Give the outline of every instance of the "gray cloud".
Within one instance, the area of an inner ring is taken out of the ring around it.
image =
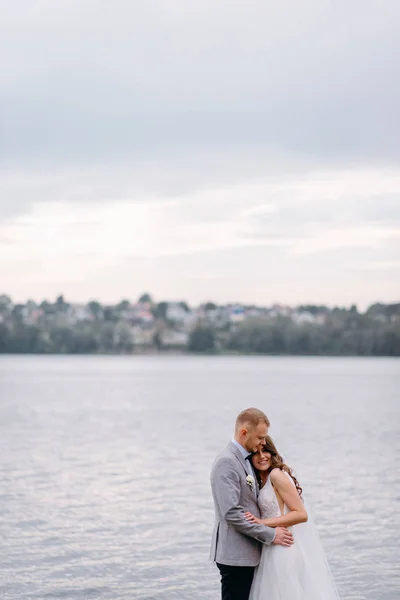
[[[399,152],[397,108],[400,103],[399,67],[400,45],[396,28],[400,13],[398,1],[304,2],[298,5],[253,0],[245,2],[205,2],[163,1],[139,2],[117,1],[112,4],[87,0],[82,2],[17,2],[3,11],[1,34],[3,48],[1,92],[3,99],[1,156],[6,163],[90,163],[103,160],[117,162],[126,158],[139,159],[210,150],[224,151],[244,145],[277,149],[283,153],[314,156],[315,160],[339,162],[372,159],[398,160]]]
[[[10,291],[22,295],[20,264],[34,238],[36,255],[23,273],[35,293],[49,293],[63,282],[71,296],[106,295],[112,287],[122,291],[134,264],[140,287],[126,289],[127,296],[150,288],[155,294],[185,297],[188,284],[194,296],[267,301],[294,298],[298,290],[298,300],[373,299],[377,286],[389,299],[396,295],[392,268],[398,270],[399,246],[394,236],[399,224],[399,181],[400,137],[398,113],[400,102],[400,40],[398,34],[399,0],[304,1],[300,3],[253,0],[148,0],[144,2],[124,0],[16,0],[12,3],[0,0],[0,93],[2,98],[0,116],[0,246],[13,248],[9,279]],[[114,239],[121,244],[113,257],[106,256],[98,229],[107,234],[108,217],[117,229],[116,213],[129,219],[129,212],[111,210],[120,202],[156,205],[151,217],[141,215],[155,241],[165,236],[166,257],[161,243],[154,251],[143,239],[136,249],[127,229]],[[57,256],[52,263],[41,240],[53,230],[58,232]],[[309,238],[317,250],[306,255],[305,244]],[[379,185],[368,179],[369,171],[378,173]],[[82,257],[72,268],[69,256]],[[321,257],[322,237],[328,237]],[[297,240],[303,253],[295,254]],[[48,281],[50,271],[57,282]]]
[[[278,197],[275,204],[276,210],[250,215],[249,220],[253,231],[247,234],[258,238],[274,236],[300,237],[307,236],[311,233],[329,228],[344,226],[391,226],[400,224],[400,189],[398,193],[363,195],[358,194],[346,195],[330,200],[322,197],[317,201],[307,201],[297,198]]]

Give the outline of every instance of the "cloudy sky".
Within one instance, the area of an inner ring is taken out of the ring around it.
[[[218,302],[358,304],[362,308],[375,301],[400,301],[400,39],[398,33],[400,6],[399,0],[303,0],[299,2],[260,0],[18,0],[0,0],[1,15],[0,30],[0,292],[11,294],[15,300],[53,298],[62,292],[70,301],[135,299],[146,290],[159,299],[185,299],[192,303],[212,299]]]

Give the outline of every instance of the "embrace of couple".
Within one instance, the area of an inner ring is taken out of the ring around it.
[[[263,412],[255,408],[249,408],[237,416],[234,438],[216,459],[211,472],[211,482],[216,518],[212,540],[211,557],[220,571],[222,600],[339,600],[338,594],[315,527],[311,521],[304,505],[301,488],[290,467],[285,464],[274,443],[268,435],[269,421]]]

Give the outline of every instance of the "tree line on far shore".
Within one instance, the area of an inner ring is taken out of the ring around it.
[[[296,322],[289,316],[278,315],[244,319],[242,323],[221,327],[212,326],[207,320],[200,321],[189,333],[187,343],[180,347],[164,345],[158,330],[145,346],[136,343],[129,324],[117,318],[104,319],[104,309],[101,318],[96,318],[96,311],[100,305],[91,307],[94,315],[92,320],[75,323],[67,323],[48,318],[34,324],[26,324],[18,311],[12,312],[8,321],[0,323],[0,353],[33,354],[74,354],[154,352],[175,351],[197,353],[226,353],[280,355],[337,355],[370,356],[400,356],[400,304],[385,305],[377,303],[361,314],[354,305],[349,309],[339,308],[329,309],[325,307],[306,307],[310,313],[323,314],[323,319],[317,322]]]

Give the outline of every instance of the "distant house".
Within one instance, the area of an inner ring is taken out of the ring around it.
[[[303,324],[310,323],[314,324],[317,323],[317,319],[315,315],[310,312],[306,311],[295,311],[292,315],[292,321],[296,323],[297,324]]]
[[[147,303],[139,303],[134,305],[133,305],[126,311],[124,311],[123,319],[134,325],[140,325],[150,327],[154,325],[155,319],[150,309],[150,305]]]
[[[270,308],[269,312],[269,316],[274,317],[282,316],[286,317],[290,317],[292,315],[293,309],[290,307],[282,305],[276,304],[275,304]]]
[[[268,314],[267,310],[261,308],[253,307],[248,309],[246,314],[247,318],[256,318],[260,319],[261,318],[265,318]]]
[[[133,343],[135,347],[141,347],[143,348],[148,347],[152,347],[154,344],[154,337],[156,332],[153,327],[145,328],[139,325],[134,325],[132,328]]]
[[[199,309],[195,310],[190,310],[187,312],[183,322],[180,327],[183,331],[188,332],[192,331],[201,323],[204,318],[203,312]]]
[[[229,323],[230,319],[230,312],[225,309],[226,308],[220,307],[209,309],[205,311],[204,321],[206,325],[208,325],[214,328],[219,329],[226,327]]]
[[[71,304],[68,309],[67,316],[69,321],[72,323],[88,321],[93,321],[94,317],[87,305],[81,304]]]
[[[165,329],[159,333],[160,340],[162,347],[177,348],[186,348],[188,344],[189,340],[189,335],[187,332],[171,330],[172,329]]]
[[[371,318],[382,323],[387,322],[397,322],[400,318],[400,303],[391,304],[385,305],[378,303],[370,306],[368,309],[366,314]]]
[[[184,325],[186,319],[188,314],[188,311],[185,306],[178,302],[168,302],[167,304],[166,311],[165,315],[167,320],[175,323],[178,325]]]
[[[234,324],[236,324],[240,323],[244,321],[246,317],[246,312],[244,307],[239,305],[229,307],[228,312],[229,317],[229,321]]]

